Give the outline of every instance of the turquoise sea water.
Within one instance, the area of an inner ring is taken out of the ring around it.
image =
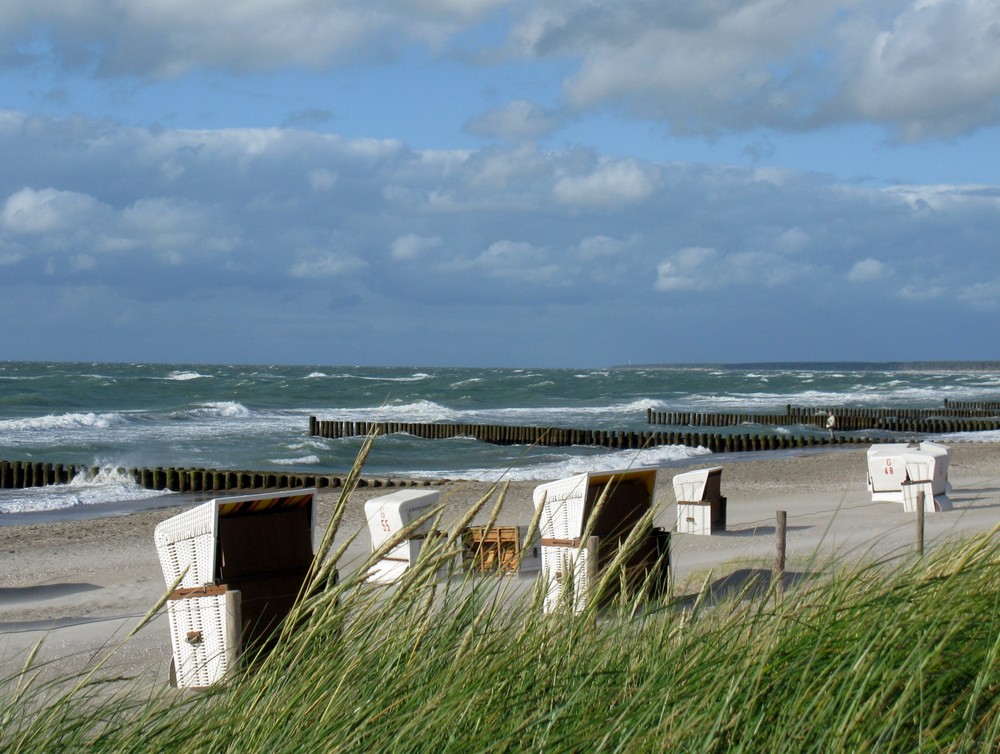
[[[836,364],[567,370],[371,367],[0,362],[0,459],[36,460],[107,467],[103,480],[81,480],[60,490],[0,492],[0,512],[79,505],[148,493],[115,476],[114,467],[193,466],[238,469],[275,469],[332,473],[348,470],[360,445],[358,438],[331,440],[308,437],[309,415],[322,419],[503,424],[625,430],[646,428],[646,410],[780,412],[788,404],[807,406],[935,407],[946,398],[957,401],[1000,400],[1000,364],[995,370],[875,368]],[[589,448],[541,449],[493,446],[467,439],[422,440],[402,434],[379,438],[365,470],[366,475],[433,477],[550,479],[585,468],[615,468],[636,464],[660,465],[698,454],[698,449],[671,447],[640,451],[606,451]],[[976,439],[997,440],[996,433],[984,433]]]

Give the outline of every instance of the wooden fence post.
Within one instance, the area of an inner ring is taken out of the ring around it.
[[[925,494],[923,490],[919,490],[916,495],[917,517],[917,536],[916,547],[918,556],[922,556],[924,552],[924,525],[925,514],[924,510],[925,500]]]
[[[773,575],[773,582],[775,586],[776,592],[779,596],[783,593],[786,550],[787,512],[783,510],[776,511],[776,545]]]

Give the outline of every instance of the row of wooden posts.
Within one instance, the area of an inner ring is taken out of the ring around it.
[[[310,436],[335,439],[367,435],[373,433],[383,435],[403,433],[423,439],[469,438],[497,445],[535,445],[549,447],[588,446],[616,449],[639,449],[670,445],[703,447],[713,452],[738,452],[801,448],[827,445],[868,444],[899,441],[893,438],[854,437],[838,434],[832,439],[824,435],[756,434],[733,434],[662,431],[591,430],[529,426],[471,424],[376,422],[325,420],[310,417]]]
[[[1000,429],[1000,411],[986,408],[888,409],[844,408],[818,409],[814,407],[796,407],[789,405],[784,413],[759,414],[753,413],[667,412],[647,411],[647,423],[652,425],[725,427],[749,424],[786,426],[797,425],[825,428],[829,412],[835,415],[837,430],[850,432],[873,430],[927,434],[995,430]]]
[[[128,477],[145,489],[178,492],[213,492],[231,490],[255,490],[304,487],[335,488],[343,486],[344,478],[338,475],[307,474],[267,471],[232,471],[202,468],[157,467],[153,468],[118,468],[117,472]],[[0,462],[0,489],[19,489],[69,483],[81,475],[85,479],[94,479],[103,471],[102,467],[32,461],[4,461]],[[358,487],[403,487],[441,484],[440,480],[406,480],[361,478]]]
[[[899,438],[851,436],[840,432],[872,429],[924,433],[1000,430],[1000,418],[941,417],[942,409],[834,409],[838,432],[831,438],[825,435],[780,433],[710,433],[683,431],[622,431],[503,425],[349,421],[309,419],[309,435],[333,439],[368,435],[404,433],[426,439],[470,438],[498,445],[535,445],[551,447],[590,446],[612,449],[640,449],[659,446],[680,445],[727,453],[801,448],[832,445],[867,445],[884,442],[896,442]],[[145,489],[179,492],[206,492],[297,487],[337,488],[344,482],[338,475],[196,468],[158,467],[119,469]],[[791,423],[825,427],[825,412],[819,416],[815,408],[804,409],[788,406],[784,415],[668,413],[647,412],[647,423],[680,426],[734,426],[748,423],[786,425]],[[101,467],[31,461],[0,461],[0,489],[12,489],[68,483],[82,473],[92,479],[101,471]],[[387,487],[429,485],[441,482],[383,479],[362,479],[358,486]],[[958,412],[991,411],[994,404],[948,404],[945,410]]]

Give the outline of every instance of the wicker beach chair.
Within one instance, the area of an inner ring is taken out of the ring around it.
[[[714,532],[725,531],[727,523],[727,498],[721,495],[721,483],[722,467],[712,467],[678,474],[672,480],[677,506],[676,532],[687,534],[710,535]]]
[[[440,495],[439,491],[410,489],[371,499],[365,502],[365,513],[371,538],[371,547],[373,554],[396,537],[409,525],[429,512],[438,502]],[[432,520],[428,519],[422,523],[405,539],[392,546],[371,568],[367,576],[369,582],[383,584],[395,583],[417,559],[427,536],[431,533]]]
[[[214,499],[162,522],[155,528],[154,539],[167,587],[177,585],[166,603],[173,655],[173,675],[179,688],[207,687],[224,679],[246,645],[264,646],[294,604],[312,562],[315,519],[315,489],[300,489]]]
[[[543,606],[545,614],[567,607],[578,614],[592,597],[604,603],[619,593],[621,587],[636,588],[651,579],[656,592],[665,588],[669,554],[669,533],[653,527],[644,517],[652,505],[657,473],[656,469],[635,469],[596,473],[586,473],[538,486],[532,493],[536,509],[541,508],[540,518],[542,575],[546,588]],[[619,578],[608,579],[605,593],[597,595],[592,593],[596,583],[619,554],[620,548],[639,525],[648,527],[639,537],[637,548],[629,552],[622,563]],[[598,503],[606,491],[606,496],[599,508]]]
[[[905,512],[914,512],[917,491],[925,492],[925,511],[930,512],[951,510],[952,506],[947,494],[952,488],[948,479],[951,451],[949,447],[929,441],[924,442],[881,444],[871,446],[867,452],[867,487],[873,502],[897,502],[902,504]]]

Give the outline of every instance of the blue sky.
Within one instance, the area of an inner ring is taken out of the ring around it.
[[[1000,0],[774,0],[502,2],[498,0],[213,0],[76,0],[6,0],[0,12],[0,316],[6,324],[0,359],[582,367],[641,362],[995,359],[1000,307]]]

